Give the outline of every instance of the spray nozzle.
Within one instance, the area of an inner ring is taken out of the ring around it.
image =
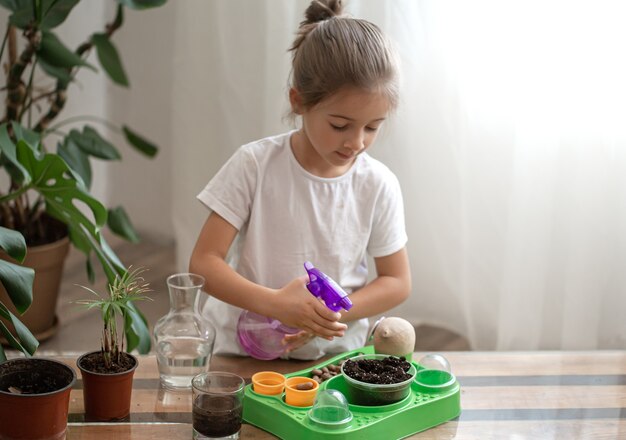
[[[336,282],[321,271],[314,267],[312,263],[307,261],[304,265],[309,277],[309,283],[306,284],[307,288],[314,296],[322,299],[327,307],[332,311],[337,312],[342,309],[347,311],[352,307],[352,303],[348,297],[348,295]]]

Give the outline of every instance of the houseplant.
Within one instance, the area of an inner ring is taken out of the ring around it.
[[[98,70],[86,57],[95,50],[100,66],[112,81],[122,87],[129,84],[112,37],[123,24],[125,8],[144,9],[163,5],[167,0],[117,0],[116,16],[101,30],[93,32],[74,51],[67,48],[55,33],[55,29],[62,24],[80,0],[0,0],[0,6],[10,13],[0,48],[0,60],[6,67],[6,86],[0,89],[6,108],[0,123],[0,167],[10,183],[0,194],[0,232],[0,241],[8,229],[22,233],[29,248],[29,255],[35,253],[33,247],[51,244],[68,235],[72,245],[85,254],[88,277],[92,282],[95,275],[91,260],[94,254],[111,284],[117,275],[125,274],[125,268],[103,237],[102,231],[105,227],[126,240],[137,241],[138,237],[122,207],[108,208],[90,193],[92,177],[90,160],[119,160],[121,156],[116,147],[103,137],[96,127],[89,124],[94,118],[87,115],[64,121],[57,121],[71,92],[78,71],[85,69]],[[141,353],[149,351],[151,338],[141,338],[147,331],[145,321],[138,312],[134,319],[125,324],[128,351],[137,347]],[[149,157],[156,155],[157,147],[124,124],[119,130],[132,148]],[[41,296],[35,286],[36,299],[25,319],[35,312]],[[58,284],[59,276],[55,280],[43,284]],[[57,270],[62,270],[62,264],[57,264]],[[52,326],[53,317],[46,320]],[[105,122],[107,129],[114,125]]]
[[[113,283],[109,285],[108,294],[101,296],[93,290],[83,286],[87,290],[94,294],[98,298],[76,301],[90,308],[96,308],[100,310],[103,323],[103,327],[100,350],[87,353],[78,358],[77,365],[81,372],[83,383],[83,393],[85,412],[88,418],[94,420],[111,420],[124,418],[129,415],[133,373],[138,364],[137,358],[124,351],[124,338],[120,340],[117,330],[119,321],[123,322],[128,314],[134,314],[136,309],[130,307],[134,301],[148,299],[144,294],[150,290],[142,275],[143,269],[134,269],[116,277]]]
[[[28,357],[7,360],[3,349],[0,344],[0,438],[35,438],[58,439],[65,437],[71,389],[76,379],[75,370],[60,362],[48,359],[30,358],[39,344],[31,333],[5,305],[0,302],[0,315],[13,325],[16,331],[16,337],[12,334],[4,323],[0,321],[0,330],[10,344],[15,348],[23,352]],[[10,300],[20,313],[27,309],[32,301],[33,269],[5,261],[0,261],[0,281],[10,295]],[[0,248],[10,256],[19,262],[24,260],[26,253],[26,242],[19,232],[0,227]]]
[[[60,439],[65,438],[69,408],[70,392],[76,380],[76,374],[72,368],[58,361],[42,358],[15,358],[0,364],[0,439]]]

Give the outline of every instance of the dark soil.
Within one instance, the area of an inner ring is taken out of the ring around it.
[[[0,365],[0,390],[7,392],[21,394],[41,394],[56,391],[64,388],[70,384],[74,377],[69,370],[55,363],[38,360],[28,360],[26,359],[19,362],[10,362]]]
[[[404,357],[389,356],[383,359],[361,359],[356,361],[352,360],[347,360],[343,366],[344,373],[356,380],[367,383],[374,384],[393,384],[403,382],[413,377],[407,373],[411,365]]]
[[[198,432],[208,437],[226,437],[235,434],[240,430],[242,421],[242,406],[240,401],[236,397],[230,396],[221,396],[199,395],[193,403],[193,428]]]
[[[52,243],[61,239],[68,235],[68,230],[66,225],[62,222],[44,213],[39,220],[22,228],[18,228],[23,235],[28,246],[37,246]]]
[[[114,362],[110,368],[106,368],[104,358],[101,352],[94,352],[82,358],[79,365],[86,370],[94,373],[111,374],[119,373],[127,371],[131,369],[135,366],[135,361],[131,356],[126,353],[120,353],[120,363]]]

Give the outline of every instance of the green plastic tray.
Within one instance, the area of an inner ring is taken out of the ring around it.
[[[336,428],[330,428],[317,424],[309,419],[308,412],[312,407],[296,407],[284,403],[284,395],[274,396],[261,395],[254,392],[251,385],[246,385],[243,412],[243,418],[246,422],[269,432],[282,439],[314,439],[327,438],[348,440],[382,438],[389,439],[406,437],[435,426],[457,417],[461,413],[460,400],[460,387],[456,379],[453,384],[438,390],[424,388],[413,381],[410,394],[403,401],[383,406],[361,406],[348,404],[353,417],[349,424]],[[360,349],[344,353],[308,369],[286,374],[285,377],[300,376],[311,377],[311,370],[333,364],[361,353],[370,354],[374,353],[373,346],[367,346]],[[345,382],[341,374],[320,384],[320,391],[329,388],[337,389],[347,396],[345,390]],[[422,368],[418,363],[412,362],[418,370]]]

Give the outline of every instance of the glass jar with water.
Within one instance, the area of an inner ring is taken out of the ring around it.
[[[202,276],[190,273],[182,273],[169,276],[167,282],[170,300],[170,311],[156,322],[153,333],[161,382],[165,388],[174,389],[191,388],[191,381],[194,376],[208,370],[215,339],[215,330],[208,320],[202,317],[199,311],[199,305],[205,280]]]

